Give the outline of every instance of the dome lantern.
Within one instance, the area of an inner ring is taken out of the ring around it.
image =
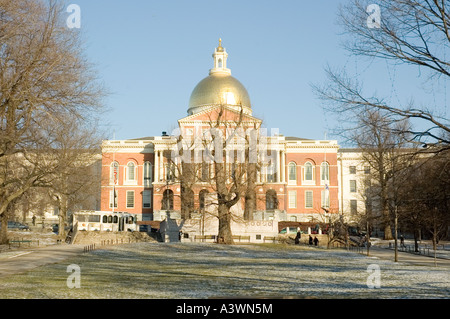
[[[219,45],[215,50],[215,51],[212,56],[213,56],[214,62],[214,68],[210,70],[209,74],[220,73],[227,74],[231,75],[231,70],[227,68],[226,69],[228,55],[226,51],[222,46],[222,40],[223,39],[219,38]]]

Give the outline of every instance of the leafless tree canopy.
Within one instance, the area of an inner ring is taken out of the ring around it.
[[[435,81],[441,78],[446,82],[450,76],[450,3],[446,0],[385,0],[377,1],[381,16],[379,28],[369,28],[367,21],[371,17],[367,9],[371,1],[354,0],[340,8],[339,21],[344,31],[344,47],[352,54],[360,58],[368,57],[374,59],[391,61],[396,64],[401,64],[428,71],[428,77],[425,81]],[[326,110],[348,115],[368,108],[386,111],[393,121],[401,121],[405,119],[413,119],[425,124],[426,128],[422,129],[411,127],[406,128],[405,132],[410,134],[412,140],[434,146],[438,146],[439,150],[450,148],[450,123],[443,113],[428,105],[416,105],[413,100],[402,105],[395,105],[387,102],[385,98],[365,93],[361,81],[348,74],[343,70],[328,66],[325,71],[329,82],[324,85],[312,85],[315,91],[320,99],[324,101]],[[369,88],[372,92],[376,92],[376,88]]]
[[[417,217],[420,211],[422,215],[432,216],[448,207],[448,195],[425,183],[418,183],[421,179],[420,174],[429,174],[430,176],[448,166],[448,153],[450,149],[450,126],[447,107],[439,102],[434,106],[430,100],[420,105],[415,97],[416,92],[412,89],[408,101],[394,101],[377,93],[379,88],[375,85],[369,87],[360,74],[352,75],[344,68],[336,66],[325,66],[326,83],[312,85],[314,91],[322,102],[326,113],[337,117],[341,121],[335,132],[362,151],[365,164],[371,168],[370,179],[372,183],[365,195],[371,204],[377,201],[379,211],[384,218],[385,230],[390,237],[389,225],[392,221],[393,212],[403,212],[403,216],[409,215],[409,222],[417,229],[425,219]],[[341,28],[344,48],[358,61],[382,61],[394,66],[400,66],[419,71],[423,85],[446,83],[450,80],[450,2],[446,0],[389,0],[371,1],[353,0],[340,7],[338,19]],[[423,194],[428,191],[432,194],[441,194],[440,200],[431,201],[440,207],[431,208],[427,203],[418,203],[418,192]],[[440,176],[443,189],[450,181],[446,174]],[[447,228],[448,222],[443,222],[439,225]],[[433,89],[432,94],[437,97],[439,92]],[[391,79],[393,88],[397,84]],[[408,209],[406,203],[411,203]],[[448,220],[448,208],[446,213]]]
[[[58,147],[57,138],[70,132],[66,127],[61,131],[68,120],[81,126],[89,126],[94,121],[102,107],[101,100],[104,90],[99,83],[92,66],[83,55],[83,47],[79,31],[75,29],[69,29],[66,24],[66,14],[62,3],[58,1],[30,0],[0,0],[0,217],[4,219],[9,205],[31,187],[48,185],[51,181],[50,175],[61,165],[50,158],[51,151]],[[15,169],[14,165],[20,165],[21,169]]]

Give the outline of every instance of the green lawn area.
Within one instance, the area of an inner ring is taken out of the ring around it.
[[[211,244],[178,243],[174,244],[154,243],[137,243],[117,246],[110,249],[98,250],[78,256],[60,263],[43,266],[26,273],[0,278],[0,297],[5,298],[93,298],[97,299],[128,298],[227,298],[240,297],[259,298],[263,297],[274,298],[284,297],[301,298],[448,298],[450,291],[450,281],[447,269],[407,265],[365,256],[343,250],[329,250],[311,247],[276,244],[250,245],[236,245],[230,246]],[[80,288],[67,288],[67,278],[72,274],[67,272],[67,267],[72,264],[78,265],[80,269]],[[369,265],[378,265],[380,272],[380,288],[369,288],[366,281],[372,273],[367,271]]]

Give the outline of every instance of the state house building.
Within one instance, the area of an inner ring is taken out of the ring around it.
[[[315,215],[326,211],[344,214],[351,207],[355,211],[356,199],[351,197],[350,185],[343,185],[342,175],[347,171],[336,140],[315,140],[284,136],[281,134],[271,135],[269,130],[268,144],[272,160],[269,166],[260,165],[257,172],[255,192],[257,200],[252,219],[259,220],[277,220],[307,222]],[[172,218],[190,218],[182,215],[181,207],[182,197],[181,186],[177,178],[180,172],[171,168],[173,164],[168,155],[177,146],[177,138],[164,132],[161,136],[155,136],[125,140],[107,140],[102,143],[102,168],[101,211],[125,211],[139,215],[137,220],[150,221],[164,220],[168,211]],[[179,131],[185,136],[193,135],[196,129],[210,127],[211,123],[217,116],[219,108],[227,113],[227,120],[240,118],[247,123],[261,123],[262,121],[252,116],[253,105],[246,89],[231,73],[227,65],[227,53],[220,43],[213,53],[213,68],[209,70],[209,75],[199,82],[192,92],[187,110],[187,116],[178,120]],[[205,208],[205,201],[214,191],[212,179],[204,178],[214,174],[211,163],[199,171],[199,180],[189,189],[193,205],[192,210],[196,213]],[[242,211],[245,203],[243,199],[235,205],[235,210]],[[346,176],[351,182],[356,180]]]

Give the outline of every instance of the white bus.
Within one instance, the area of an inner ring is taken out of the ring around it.
[[[136,220],[137,222],[137,218],[136,214],[132,214],[125,212],[92,211],[80,211],[73,214],[73,223],[74,227],[76,227],[79,232],[80,230],[87,231],[136,231],[137,227]]]

